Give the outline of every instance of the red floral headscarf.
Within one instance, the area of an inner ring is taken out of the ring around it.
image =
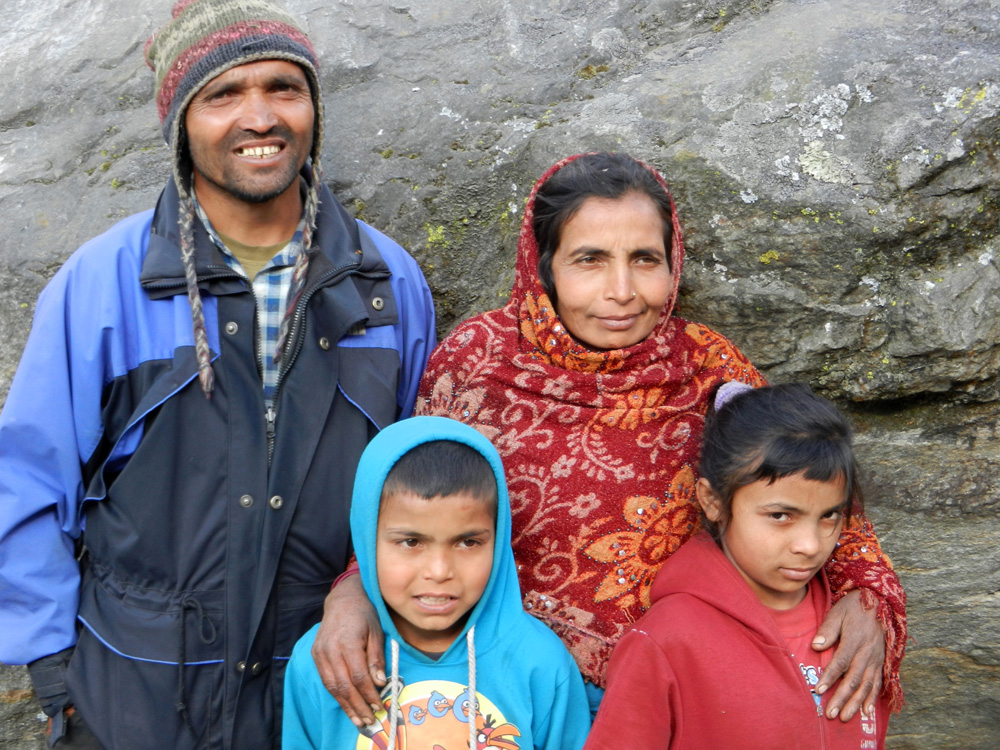
[[[672,201],[671,266],[674,286],[653,333],[632,347],[609,351],[592,350],[573,339],[562,324],[538,277],[538,248],[533,229],[535,197],[541,184],[581,155],[562,160],[543,175],[529,197],[519,237],[515,281],[509,302],[502,308],[472,318],[457,327],[433,352],[422,383],[416,412],[447,416],[472,425],[492,440],[504,461],[512,507],[512,541],[526,608],[554,628],[572,652],[586,678],[601,686],[613,644],[648,606],[652,579],[663,562],[696,531],[700,519],[693,491],[704,419],[711,394],[722,381],[739,380],[758,387],[764,379],[738,350],[720,334],[672,315],[683,261],[682,233]],[[876,544],[869,542],[865,558],[877,565],[885,564]],[[667,186],[656,171],[646,166],[668,196]]]

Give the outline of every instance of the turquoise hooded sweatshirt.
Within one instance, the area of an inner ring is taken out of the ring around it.
[[[385,634],[387,674],[398,676],[383,692],[383,709],[378,712],[376,724],[358,731],[322,684],[310,653],[318,625],[303,636],[295,647],[286,671],[283,743],[285,750],[312,748],[330,750],[467,750],[474,735],[476,748],[574,750],[583,747],[591,722],[583,681],[572,657],[552,630],[523,610],[515,563],[510,545],[511,517],[503,467],[499,455],[488,440],[471,427],[442,417],[415,417],[388,426],[374,438],[363,453],[356,476],[351,513],[351,532],[364,587],[377,611]],[[447,439],[471,446],[487,459],[496,477],[498,492],[497,527],[492,571],[483,595],[473,608],[461,634],[436,662],[407,644],[397,632],[378,589],[375,542],[382,487],[389,471],[399,458],[420,443]],[[476,706],[472,735],[468,720],[469,684],[475,684]],[[388,740],[395,723],[397,741],[394,747]],[[392,669],[394,649],[397,666]]]

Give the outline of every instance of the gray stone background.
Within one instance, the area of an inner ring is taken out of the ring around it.
[[[515,240],[523,201],[535,177],[561,156],[589,149],[625,150],[659,167],[673,187],[686,233],[687,259],[680,312],[728,335],[775,381],[805,380],[848,410],[859,431],[859,451],[867,471],[869,511],[908,591],[911,635],[903,676],[908,706],[890,725],[890,749],[1000,748],[1000,567],[998,393],[1000,354],[1000,242],[998,238],[1000,66],[1000,3],[995,0],[392,0],[288,0],[288,7],[308,21],[321,61],[327,108],[326,179],[350,210],[401,241],[420,261],[436,295],[441,335],[462,318],[503,303],[510,288]],[[0,393],[5,392],[19,358],[39,289],[75,247],[129,213],[151,207],[168,173],[142,50],[144,40],[168,18],[170,0],[4,0],[0,9],[0,299]],[[22,668],[0,668],[0,747],[41,749],[41,722]]]

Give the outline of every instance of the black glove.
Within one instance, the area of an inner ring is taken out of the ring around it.
[[[28,669],[36,694],[40,701],[43,712],[52,719],[49,741],[50,748],[65,734],[65,709],[72,705],[66,688],[65,673],[74,649],[70,648],[34,661],[28,664]]]

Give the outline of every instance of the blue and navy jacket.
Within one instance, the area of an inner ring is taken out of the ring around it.
[[[350,556],[349,509],[355,470],[364,447],[381,428],[411,413],[421,373],[434,342],[434,315],[429,290],[415,261],[387,237],[351,218],[323,186],[315,246],[276,396],[276,421],[267,420],[256,353],[255,300],[248,283],[229,268],[199,222],[195,223],[196,265],[217,382],[209,400],[198,384],[191,320],[178,245],[178,196],[170,183],[153,210],[130,217],[79,249],[56,274],[39,299],[31,334],[0,420],[0,662],[25,663],[76,644],[67,679],[72,700],[104,746],[111,748],[270,748],[279,741],[283,671],[295,641],[320,618],[323,599]]]

